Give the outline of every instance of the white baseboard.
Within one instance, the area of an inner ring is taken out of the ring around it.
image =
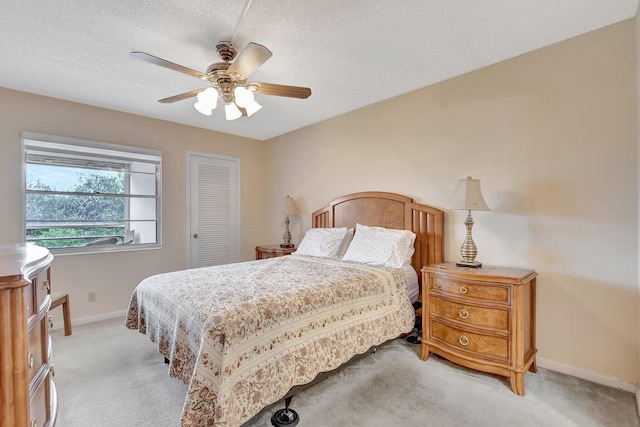
[[[124,324],[124,320],[128,310],[122,310],[120,311],[106,313],[98,315],[78,318],[72,318],[72,325],[79,325],[92,323],[104,320],[119,318],[123,318],[123,326]],[[51,329],[54,330],[63,329],[64,325],[62,321],[58,322],[54,322]]]
[[[618,379],[578,368],[550,360],[538,357],[536,357],[537,365],[541,367],[568,375],[583,379],[596,383],[634,393],[640,409],[640,400],[638,385],[630,383],[628,383]]]

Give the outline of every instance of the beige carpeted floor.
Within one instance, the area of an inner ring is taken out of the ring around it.
[[[420,361],[417,355],[420,348],[397,339],[350,367],[294,397],[291,407],[299,413],[301,427],[387,426],[491,426],[581,426],[640,426],[634,394],[596,384],[540,368],[537,374],[528,373],[525,381],[526,397],[519,397],[511,393],[506,379],[465,369],[433,356],[426,362]],[[66,338],[61,330],[53,331],[55,381],[59,397],[58,427],[90,427],[178,426],[182,406],[187,388],[181,381],[168,377],[167,367],[151,342],[142,334],[125,328],[123,318],[74,327],[73,335]],[[270,418],[274,411],[284,406],[282,401],[267,408],[247,423],[245,427],[270,426]]]

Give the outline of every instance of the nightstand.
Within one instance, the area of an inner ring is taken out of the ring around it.
[[[524,396],[524,376],[526,371],[537,372],[536,361],[535,330],[536,278],[537,274],[534,270],[491,266],[476,268],[457,267],[453,261],[422,268],[423,282],[422,294],[423,310],[423,323],[421,359],[426,361],[431,353],[435,353],[453,362],[473,369],[508,377],[513,393]]]
[[[278,245],[264,245],[262,246],[256,246],[256,260],[263,259],[278,257],[288,255],[289,255],[298,249],[294,247],[283,248]]]

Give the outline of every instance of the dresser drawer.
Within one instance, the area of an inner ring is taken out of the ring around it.
[[[36,298],[36,294],[32,283],[24,287],[25,314],[28,319],[30,317],[38,313],[37,312],[38,304]]]
[[[49,271],[48,269],[37,274],[33,279],[30,284],[24,288],[25,302],[25,313],[27,318],[47,310],[46,304],[46,300],[50,292]]]
[[[48,346],[49,341],[48,336],[48,325],[45,317],[38,322],[28,333],[28,355],[29,381],[31,382],[36,375],[47,360]]]
[[[44,306],[45,300],[50,293],[49,271],[48,269],[41,272],[34,278],[33,283],[33,287],[35,291],[36,295],[36,299],[39,312],[46,311],[48,308]]]
[[[44,427],[51,424],[51,402],[52,388],[51,373],[49,373],[44,380],[35,391],[31,398],[29,406],[30,418],[30,422],[29,427],[33,426],[38,427]]]
[[[451,327],[430,318],[430,333],[429,340],[435,340],[443,342],[452,347],[474,353],[485,359],[490,358],[498,361],[505,362],[509,362],[509,339],[507,338],[469,332],[462,329]]]
[[[469,304],[463,304],[454,302],[441,298],[432,295],[429,300],[430,304],[430,314],[465,323],[477,326],[489,328],[505,332],[509,332],[509,315],[510,311],[507,309],[503,309],[480,307]]]
[[[430,291],[436,291],[467,298],[500,302],[508,305],[511,301],[511,295],[509,286],[477,284],[448,278],[435,275],[430,282]]]

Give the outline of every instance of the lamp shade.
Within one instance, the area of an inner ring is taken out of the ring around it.
[[[262,108],[263,107],[259,104],[254,100],[244,107],[247,113],[247,116],[250,117],[256,112]]]
[[[218,99],[218,93],[212,86],[202,91],[197,94],[197,101],[194,105],[195,109],[204,115],[208,116],[212,116],[212,111],[216,108]]]
[[[483,198],[480,187],[480,181],[469,176],[465,179],[460,179],[453,197],[448,205],[447,209],[460,210],[489,211],[490,209]]]
[[[234,89],[234,96],[235,102],[239,108],[243,108],[247,107],[250,103],[254,101],[254,96],[253,92],[249,90],[242,86],[239,86]]]
[[[212,108],[208,105],[205,104],[200,101],[199,101],[194,104],[194,108],[203,115],[210,116],[212,115]]]
[[[212,109],[216,108],[219,96],[217,90],[212,87],[210,87],[198,93],[197,96],[198,102],[202,103]]]
[[[242,113],[238,108],[235,103],[231,102],[227,102],[225,105],[226,120],[234,120],[242,116]]]
[[[282,213],[282,214],[287,215],[298,215],[299,213],[296,205],[293,198],[289,196],[285,196]]]

